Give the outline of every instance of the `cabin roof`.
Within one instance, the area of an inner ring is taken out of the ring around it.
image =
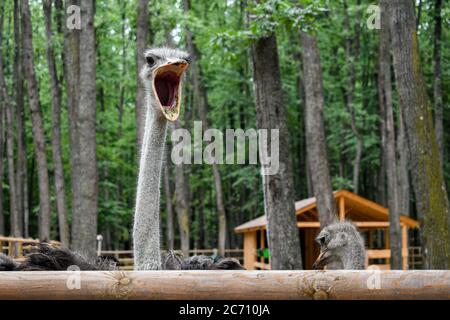
[[[347,190],[340,190],[333,192],[337,205],[340,198],[344,198],[345,212],[345,218],[354,221],[389,221],[389,209],[375,202],[355,194]],[[295,208],[298,222],[305,221],[305,222],[318,221],[318,217],[315,197],[312,197],[295,202]],[[239,233],[266,228],[267,220],[265,215],[263,215],[239,226],[234,229],[236,233]],[[409,228],[416,228],[420,226],[417,221],[401,214],[400,221]]]

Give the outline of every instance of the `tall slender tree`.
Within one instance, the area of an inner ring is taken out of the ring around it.
[[[3,188],[4,166],[3,167],[4,153],[4,123],[5,113],[4,111],[6,106],[5,102],[6,98],[3,95],[4,78],[3,71],[3,62],[2,58],[3,50],[3,31],[4,9],[3,3],[0,7],[0,102],[0,164],[0,235],[5,235],[5,218],[3,210],[3,198],[4,200]]]
[[[14,22],[14,52],[13,75],[15,111],[17,134],[17,151],[16,182],[17,206],[19,223],[19,227],[24,236],[29,236],[29,216],[27,190],[27,170],[25,133],[24,94],[23,64],[22,51],[22,39],[20,27],[21,23],[20,18],[20,8],[18,0],[14,0],[13,10]]]
[[[48,168],[46,150],[45,136],[42,112],[39,99],[38,83],[36,77],[33,53],[32,34],[31,15],[28,0],[22,1],[22,17],[23,39],[24,68],[28,86],[28,90],[29,106],[31,115],[33,138],[38,172],[39,190],[39,202],[40,206],[39,215],[39,239],[44,240],[50,240],[50,198]]]
[[[355,31],[353,37],[350,36],[350,24],[349,9],[346,0],[344,0],[344,34],[346,35],[345,44],[345,52],[347,73],[347,77],[345,86],[343,89],[345,100],[345,105],[351,119],[351,125],[352,131],[356,139],[356,148],[355,157],[353,165],[353,191],[358,194],[360,179],[360,171],[363,148],[364,147],[363,140],[363,136],[360,131],[357,124],[356,113],[354,106],[354,93],[356,82],[356,72],[355,63],[359,56],[359,49],[360,45],[359,41],[360,31],[360,12],[358,8],[355,26]],[[359,6],[361,1],[357,0],[357,5]]]
[[[186,33],[186,40],[188,49],[192,57],[191,70],[193,86],[194,104],[198,109],[199,114],[202,121],[202,127],[204,131],[209,130],[209,121],[207,117],[209,107],[208,106],[206,87],[204,86],[198,62],[200,58],[200,54],[195,43],[194,37],[191,31],[187,28]],[[227,216],[224,203],[224,194],[222,184],[222,180],[218,165],[216,162],[212,162],[212,167],[216,199],[216,205],[219,223],[218,244],[218,248],[219,254],[223,256],[226,244],[227,226]],[[190,9],[190,0],[184,0],[184,13],[189,15]]]
[[[68,28],[67,25],[64,29],[64,73],[66,85],[69,132],[70,158],[72,197],[71,201],[72,217],[80,213],[81,199],[79,168],[80,146],[78,130],[78,114],[80,94],[79,83],[80,79],[80,53],[79,49],[80,37],[80,30],[76,28]],[[65,21],[70,21],[72,13],[68,9],[72,6],[79,6],[79,0],[70,0],[65,2]]]
[[[388,0],[384,0],[380,1],[381,17],[380,41],[379,46],[379,66],[378,75],[379,97],[379,103],[383,105],[382,109],[385,111],[385,152],[385,163],[387,182],[387,188],[389,215],[389,233],[391,256],[390,261],[391,269],[402,269],[402,250],[399,206],[398,175],[398,170],[396,152],[395,127],[392,97],[391,70],[391,62],[389,46],[390,42],[389,29]]]
[[[79,157],[78,172],[75,173],[79,176],[80,207],[79,205],[79,211],[73,211],[72,238],[72,247],[76,250],[84,252],[90,256],[95,256],[96,252],[96,245],[98,197],[98,176],[96,152],[96,59],[95,36],[94,21],[95,9],[94,0],[81,1],[81,26],[79,46],[80,55],[79,58],[80,73],[79,80],[79,102],[77,118],[77,130],[79,137]]]
[[[411,199],[410,194],[410,185],[409,158],[409,153],[405,130],[404,120],[401,112],[398,112],[397,121],[398,125],[397,136],[396,140],[397,144],[398,160],[398,196],[399,210],[398,208],[400,214],[409,215],[411,206],[410,203]]]
[[[421,223],[422,227],[425,267],[431,269],[448,269],[450,265],[450,224],[449,219],[450,211],[446,188],[444,182],[442,168],[440,161],[439,148],[437,141],[433,122],[431,105],[426,90],[421,68],[415,21],[414,2],[407,0],[397,0],[389,3],[390,20],[390,27],[395,76],[400,98],[401,111],[404,119],[411,158],[411,172],[415,194],[417,211],[423,216]]]
[[[442,0],[434,0],[434,49],[433,53],[434,65],[433,93],[434,101],[435,123],[435,127],[438,145],[439,147],[441,162],[443,165],[444,153],[444,136],[443,113],[442,81],[441,72],[441,52],[442,30],[442,19],[441,15],[442,7]]]
[[[177,218],[179,232],[181,245],[181,249],[185,257],[189,255],[190,243],[190,210],[188,202],[188,189],[187,183],[185,177],[184,166],[181,162],[181,164],[175,164],[175,207]],[[179,129],[180,127],[179,119],[175,124],[175,129]]]
[[[45,21],[46,39],[46,47],[47,61],[49,72],[51,85],[52,99],[52,151],[54,167],[54,179],[56,194],[56,202],[60,239],[62,244],[67,247],[69,246],[69,240],[70,236],[67,215],[65,189],[63,164],[61,146],[61,89],[59,83],[56,66],[53,47],[52,24],[52,0],[43,0],[43,8]]]
[[[149,13],[148,8],[149,4],[149,0],[139,0],[137,11],[136,40],[136,62],[137,70],[141,70],[144,63],[143,54],[147,46],[149,39]],[[136,97],[136,110],[135,108],[136,123],[137,149],[139,150],[142,143],[144,129],[146,109],[145,96],[144,88],[138,71],[137,76]]]
[[[3,151],[4,131],[4,111],[3,113],[4,107],[4,102],[0,103],[0,186],[4,187],[3,186],[3,160],[4,156]],[[5,235],[5,215],[3,212],[3,190],[0,190],[0,235]],[[2,95],[0,91],[0,93],[0,98]]]
[[[3,167],[4,153],[4,147],[3,149],[4,141],[4,102],[0,103],[0,186],[3,186],[4,166]],[[1,188],[0,193],[0,235],[5,235],[5,218],[3,210],[3,198],[4,200],[3,188]],[[0,89],[0,99],[2,96],[1,90]],[[1,45],[0,43],[0,47],[1,49]]]
[[[3,71],[0,71],[0,85],[2,88],[2,94],[6,107],[6,121],[7,131],[6,135],[7,139],[6,143],[7,151],[8,175],[10,206],[10,234],[15,237],[21,237],[22,235],[19,220],[19,215],[17,205],[17,199],[15,175],[14,146],[14,121],[13,102],[7,91],[4,79]],[[3,64],[0,57],[0,66],[3,70]]]
[[[319,50],[317,46],[317,42],[316,38],[302,31],[300,35],[302,50],[303,77],[305,101],[304,114],[307,155],[315,197],[319,214],[319,220],[322,228],[337,220],[337,214],[336,205],[331,184],[326,142],[323,114],[324,107],[323,84]]]
[[[172,190],[170,180],[170,167],[171,169],[170,162],[170,148],[168,145],[166,153],[166,164],[164,167],[164,184],[166,200],[166,212],[167,214],[166,219],[167,221],[166,226],[166,230],[167,250],[173,250],[174,246],[174,234],[173,211],[173,203]]]
[[[270,129],[279,129],[279,169],[277,173],[272,175],[263,175],[264,208],[268,223],[267,233],[270,252],[270,264],[272,270],[287,269],[302,269],[302,263],[299,237],[296,222],[292,164],[286,118],[286,112],[283,98],[276,35],[272,34],[258,39],[251,45],[251,52],[256,105],[256,124],[258,129],[272,130]],[[269,145],[259,145],[270,150]]]
[[[14,152],[14,138],[13,115],[13,101],[8,92],[4,71],[3,54],[3,35],[4,13],[4,2],[0,6],[0,86],[3,108],[6,112],[6,142],[7,152],[8,174],[10,206],[10,230],[9,234],[17,237],[21,236],[19,224],[18,220],[17,201],[15,181]]]

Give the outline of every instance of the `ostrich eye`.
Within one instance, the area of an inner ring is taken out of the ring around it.
[[[150,68],[151,67],[155,65],[155,61],[154,57],[150,56],[147,56],[146,59],[146,61]]]

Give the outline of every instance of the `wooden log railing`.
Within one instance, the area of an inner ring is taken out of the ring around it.
[[[329,299],[368,299],[372,300],[385,299],[450,299],[450,271],[424,271],[420,270],[408,271],[258,271],[233,271],[155,271],[121,272],[92,271],[80,272],[73,271],[55,272],[0,272],[0,299],[138,299],[153,300],[168,299],[172,300],[181,299],[191,300],[206,299],[258,300]]]

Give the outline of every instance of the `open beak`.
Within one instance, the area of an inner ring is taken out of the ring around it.
[[[189,65],[185,60],[177,59],[160,66],[153,71],[153,81],[152,86],[156,99],[163,114],[168,121],[175,121],[179,117],[182,92],[182,76]]]
[[[315,269],[323,269],[328,263],[329,259],[331,255],[328,249],[326,248],[322,250],[321,251],[316,261],[314,262],[313,267]]]

